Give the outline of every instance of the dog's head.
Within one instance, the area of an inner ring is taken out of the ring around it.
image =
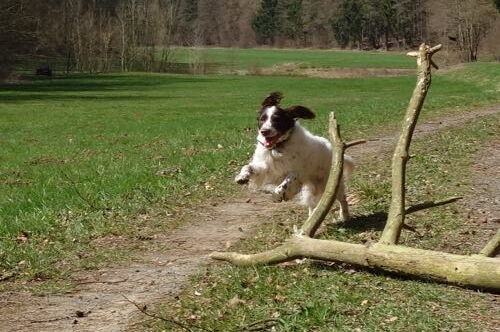
[[[274,92],[265,98],[263,102],[257,118],[259,131],[259,140],[266,148],[270,149],[287,139],[289,134],[295,125],[295,121],[299,118],[307,119],[311,119],[315,117],[315,115],[309,108],[302,106],[293,106],[286,108],[280,108],[280,102],[283,97],[282,92]]]

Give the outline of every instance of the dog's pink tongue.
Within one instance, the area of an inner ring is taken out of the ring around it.
[[[271,137],[265,137],[265,141],[264,143],[265,147],[269,147],[273,145],[275,140],[275,136]]]

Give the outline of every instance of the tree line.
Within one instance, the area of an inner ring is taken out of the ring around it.
[[[43,1],[29,0],[3,0],[0,4],[0,60],[2,71],[7,72],[17,63],[28,63],[34,59],[51,59],[56,61],[68,71],[99,72],[117,69],[124,71],[136,70],[153,71],[163,71],[169,60],[170,50],[166,46],[171,45],[176,22],[177,0],[47,0]]]
[[[413,48],[422,41],[450,43],[465,61],[475,61],[481,40],[498,16],[499,0],[247,0],[44,0],[1,0],[0,5],[0,77],[20,63],[25,64],[42,59],[49,59],[68,70],[91,72],[119,70],[167,71],[170,65],[173,45],[190,46],[203,46],[207,45],[249,47],[264,45],[276,47],[307,47],[326,48],[337,47],[363,49]]]

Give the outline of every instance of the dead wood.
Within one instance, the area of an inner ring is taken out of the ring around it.
[[[391,244],[397,244],[404,222],[405,214],[405,189],[406,165],[409,158],[409,149],[413,133],[428,90],[431,83],[431,75],[432,55],[441,49],[441,44],[431,48],[427,44],[422,44],[417,52],[412,52],[408,54],[417,57],[417,83],[414,90],[407,109],[401,132],[392,160],[392,196],[386,226],[380,239],[380,243]]]
[[[497,254],[500,249],[500,229],[498,229],[496,234],[486,245],[480,252],[480,255],[482,255],[486,257],[493,257]]]
[[[243,266],[261,264],[274,264],[289,261],[300,258],[306,258],[347,263],[364,267],[381,269],[405,275],[431,279],[443,282],[487,289],[500,289],[500,265],[497,259],[484,257],[479,255],[469,256],[412,248],[396,245],[375,244],[371,245],[356,244],[329,240],[314,239],[304,236],[295,235],[281,246],[271,250],[256,254],[249,255],[236,253],[212,253],[212,258],[231,262],[236,265]]]
[[[306,221],[301,229],[282,245],[270,250],[254,254],[243,254],[232,252],[215,252],[210,255],[213,259],[226,261],[241,266],[264,264],[274,264],[304,258],[341,262],[361,266],[380,269],[401,274],[472,287],[500,290],[500,265],[498,259],[490,258],[500,246],[500,232],[490,241],[479,255],[466,256],[413,248],[396,245],[403,227],[405,214],[426,208],[451,203],[461,198],[455,197],[442,201],[428,201],[405,209],[405,175],[412,135],[431,80],[431,66],[437,67],[432,62],[431,56],[440,49],[441,44],[432,48],[422,43],[418,52],[409,55],[417,55],[418,75],[417,84],[409,104],[400,137],[393,157],[392,190],[392,199],[387,222],[379,243],[371,244],[355,244],[330,240],[321,240],[312,238],[329,211],[335,199],[343,170],[344,152],[348,145],[342,142],[334,113],[330,115],[329,132],[334,150],[330,175],[323,197],[313,213]]]
[[[346,144],[341,141],[339,127],[334,113],[332,112],[329,119],[329,134],[332,144],[332,163],[329,177],[324,192],[320,201],[309,218],[306,221],[298,233],[313,237],[319,227],[330,210],[334,202],[337,195],[343,172],[344,152],[346,148]]]

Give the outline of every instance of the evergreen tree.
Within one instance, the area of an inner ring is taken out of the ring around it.
[[[282,9],[282,13],[280,23],[280,32],[287,37],[292,39],[303,38],[304,32],[304,25],[302,16],[303,10],[302,4],[302,0],[281,0],[279,8]]]
[[[261,0],[261,7],[256,14],[254,18],[252,23],[252,27],[258,36],[271,44],[275,43],[274,42],[274,38],[278,35],[279,29],[278,0]]]
[[[347,47],[351,43],[357,43],[357,47],[360,48],[361,46],[363,35],[363,23],[362,4],[361,0],[345,0],[339,5],[339,10],[335,18],[331,22],[335,38],[342,48]]]
[[[192,22],[197,19],[198,15],[198,0],[186,0],[186,2],[184,10],[184,20],[187,22]]]
[[[372,48],[379,48],[383,45],[387,50],[394,41],[400,46],[412,46],[416,41],[420,42],[423,38],[426,24],[425,0],[343,0],[335,16],[332,21],[332,26],[335,37],[341,47],[345,47],[351,44],[357,44],[358,49],[362,43],[366,43]]]

